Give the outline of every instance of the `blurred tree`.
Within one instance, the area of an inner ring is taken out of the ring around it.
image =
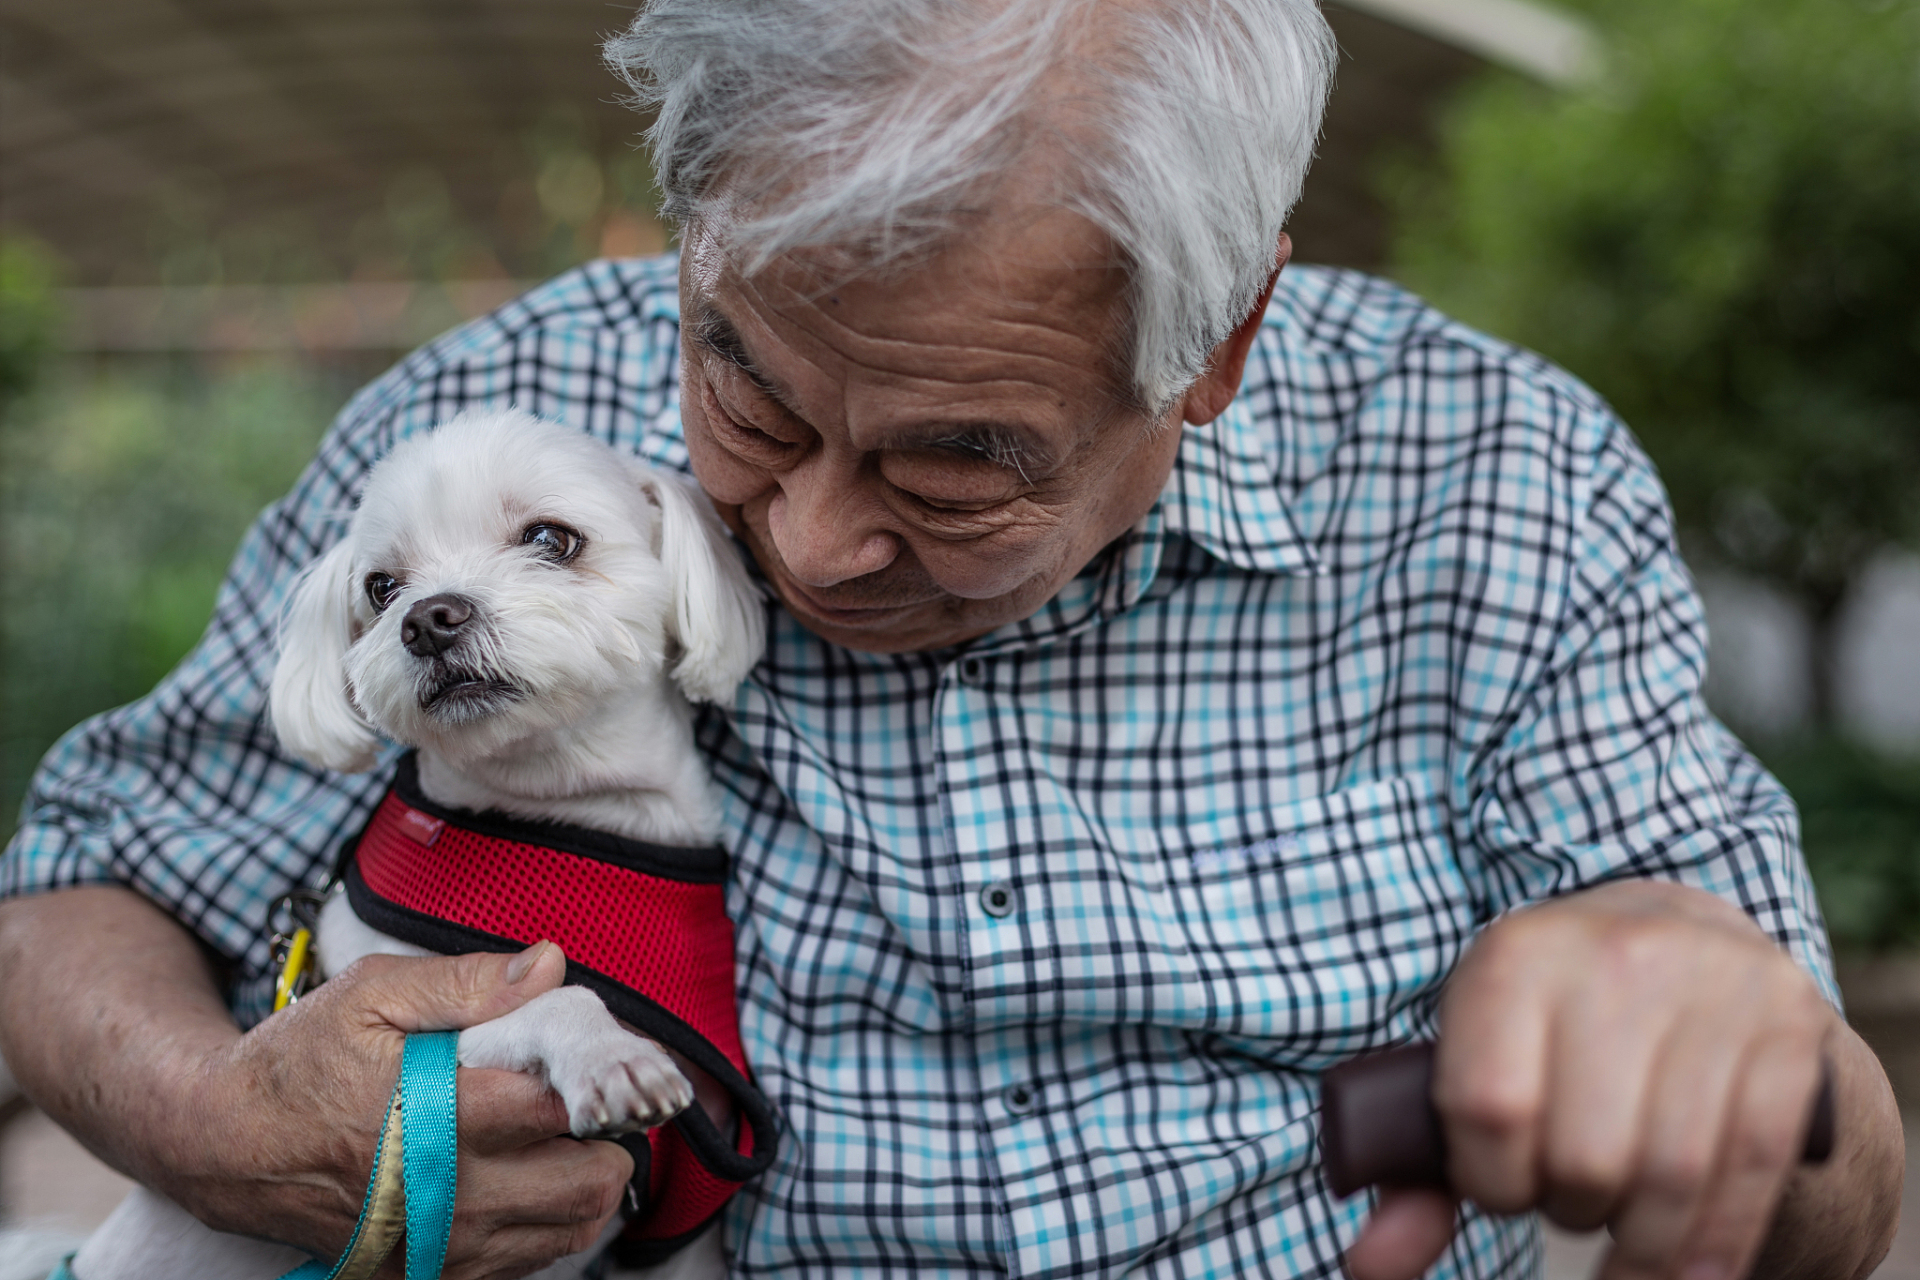
[[[322,428],[352,386],[319,371],[259,363],[213,369],[147,366],[103,372],[55,361],[36,392],[17,402],[0,432],[0,807],[0,837],[11,833],[14,807],[40,754],[82,718],[142,695],[192,647],[204,629],[233,546],[248,522],[300,472]]]
[[[33,387],[56,339],[60,316],[54,292],[58,272],[52,256],[35,240],[16,234],[0,234],[0,420]]]
[[[1506,77],[1481,83],[1458,104],[1445,128],[1441,172],[1389,176],[1397,217],[1396,274],[1460,318],[1545,353],[1587,380],[1622,412],[1662,469],[1691,551],[1764,578],[1802,602],[1815,629],[1810,675],[1817,729],[1833,724],[1834,624],[1851,585],[1876,551],[1920,539],[1920,4],[1912,0],[1615,0],[1589,6],[1609,37],[1609,67],[1588,89],[1560,96]]]
[[[1920,762],[1888,760],[1840,740],[1816,739],[1767,750],[1764,762],[1791,791],[1800,810],[1803,841],[1831,939],[1842,950],[1865,951],[1920,947]]]

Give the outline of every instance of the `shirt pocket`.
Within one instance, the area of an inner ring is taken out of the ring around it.
[[[1430,1022],[1433,998],[1477,926],[1472,894],[1447,839],[1442,806],[1430,779],[1402,775],[1274,808],[1266,816],[1267,837],[1229,848],[1195,842],[1168,852],[1162,885],[1154,892],[1165,961],[1174,968],[1182,1022],[1224,1038],[1241,1051],[1293,1065],[1314,1068],[1422,1029]]]

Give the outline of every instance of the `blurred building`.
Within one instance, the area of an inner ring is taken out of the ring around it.
[[[585,251],[653,248],[657,234],[630,217],[640,193],[616,190],[606,175],[629,160],[638,122],[618,101],[621,85],[598,64],[598,43],[624,16],[599,0],[12,0],[0,20],[6,63],[0,121],[0,220],[41,237],[68,261],[76,285],[145,285],[194,275],[195,263],[176,260],[195,236],[253,238],[260,261],[229,247],[219,278],[251,282],[268,275],[404,277],[376,229],[426,183],[448,222],[479,229],[467,262],[442,263],[441,276],[530,275],[511,248],[540,240],[542,222],[574,218]],[[1386,225],[1371,184],[1382,155],[1428,151],[1436,110],[1455,85],[1494,61],[1549,79],[1576,73],[1591,44],[1578,24],[1525,0],[1344,0],[1327,10],[1345,53],[1322,152],[1294,226],[1301,259],[1371,267],[1382,259]],[[290,244],[309,260],[289,264]]]

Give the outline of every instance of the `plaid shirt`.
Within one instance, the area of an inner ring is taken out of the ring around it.
[[[1511,907],[1623,875],[1682,879],[1739,902],[1832,991],[1826,945],[1788,799],[1702,707],[1703,625],[1656,476],[1628,433],[1587,389],[1539,360],[1458,326],[1388,284],[1353,274],[1295,267],[1284,273],[1234,406],[1212,426],[1188,430],[1159,504],[1035,615],[956,650],[880,656],[833,647],[774,608],[768,652],[726,713],[705,713],[699,732],[725,800],[745,1044],[787,1127],[776,1167],[738,1198],[729,1226],[739,1274],[776,1276],[1335,1275],[1367,1205],[1330,1197],[1315,1161],[1317,1072],[1350,1054],[1432,1030],[1437,990],[1478,929]],[[581,268],[420,351],[349,404],[296,488],[246,536],[202,644],[149,698],[80,726],[48,756],[3,867],[5,893],[120,880],[163,904],[235,965],[234,1009],[248,1023],[267,1008],[267,904],[294,883],[317,883],[388,781],[319,773],[282,756],[263,717],[274,621],[297,572],[336,538],[371,465],[399,439],[471,406],[515,404],[681,468],[675,266],[659,258]],[[1469,1213],[1437,1276],[1529,1275],[1539,1264],[1534,1222]]]

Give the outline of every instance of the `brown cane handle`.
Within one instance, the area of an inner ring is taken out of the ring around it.
[[[1321,1144],[1326,1181],[1336,1196],[1347,1197],[1369,1186],[1414,1187],[1448,1190],[1445,1141],[1438,1115],[1431,1100],[1435,1044],[1416,1042],[1351,1060],[1326,1071],[1322,1081]],[[1820,1164],[1830,1157],[1835,1143],[1836,1113],[1834,1082],[1830,1064],[1823,1062],[1819,1085],[1810,1112],[1802,1163]]]

